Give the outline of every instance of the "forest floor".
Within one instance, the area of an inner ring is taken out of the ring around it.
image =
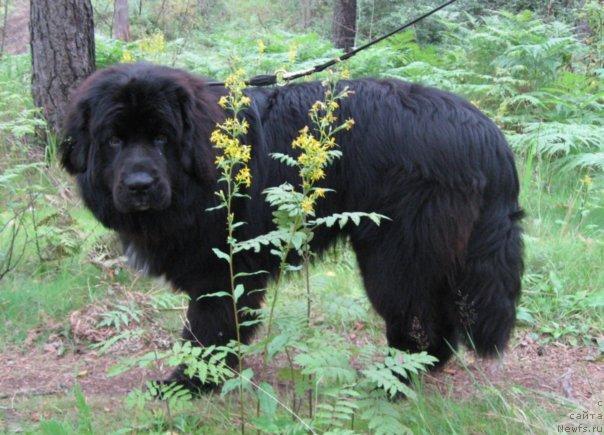
[[[426,376],[427,384],[439,389],[452,388],[455,395],[462,398],[472,395],[476,387],[473,380],[498,386],[514,385],[550,394],[555,394],[574,401],[588,402],[604,390],[604,364],[598,361],[598,354],[595,348],[570,346],[558,343],[541,345],[523,333],[512,348],[507,351],[502,359],[492,360],[477,358],[470,351],[460,354],[439,371]],[[0,354],[0,400],[13,400],[18,397],[60,394],[70,391],[77,381],[86,395],[101,395],[115,396],[127,394],[131,389],[143,387],[146,381],[160,378],[166,374],[166,370],[133,369],[123,374],[111,377],[107,373],[108,368],[116,364],[124,357],[135,356],[154,350],[156,346],[140,347],[134,355],[123,351],[111,355],[103,354],[82,346],[64,353],[57,352],[59,344],[51,342],[45,345],[28,348],[19,347],[9,348]]]
[[[167,347],[167,331],[154,332],[155,336],[151,340],[126,342],[106,352],[99,352],[83,342],[75,343],[64,338],[59,333],[51,333],[46,341],[35,343],[38,331],[34,330],[23,345],[6,347],[0,355],[0,406],[5,418],[5,430],[20,432],[24,423],[34,424],[53,415],[53,399],[69,396],[75,384],[79,385],[90,403],[100,404],[102,411],[110,414],[123,408],[123,399],[131,390],[144,387],[146,381],[163,378],[170,370],[160,367],[152,369],[135,368],[116,376],[108,376],[108,370],[125,358],[140,355],[155,350],[161,351]],[[440,371],[424,376],[426,390],[439,393],[460,400],[476,398],[484,388],[515,389],[530,392],[544,408],[555,406],[554,398],[563,398],[579,411],[603,412],[602,403],[604,399],[604,366],[601,362],[598,351],[593,347],[571,346],[555,342],[540,345],[527,330],[518,330],[512,344],[502,359],[488,360],[476,358],[472,352],[461,351]],[[262,375],[260,362],[253,359],[247,362],[260,376],[270,381],[278,367],[276,362]],[[350,333],[347,339],[360,344],[371,339],[360,324],[358,330]]]

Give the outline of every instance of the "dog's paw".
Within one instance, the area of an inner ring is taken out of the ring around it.
[[[186,390],[194,396],[199,396],[214,391],[220,386],[214,383],[202,382],[198,377],[190,377],[185,374],[185,366],[178,366],[168,378],[154,382],[155,388],[155,396],[160,399],[164,399],[180,390]]]

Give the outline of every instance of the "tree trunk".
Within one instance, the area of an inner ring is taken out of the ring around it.
[[[206,17],[208,15],[209,11],[209,5],[207,0],[198,0],[197,5],[198,3],[198,7],[199,13],[202,17]]]
[[[0,56],[1,58],[4,52],[4,51],[6,36],[6,29],[8,21],[8,6],[9,0],[5,0],[3,8],[3,18],[2,29],[0,39]]]
[[[348,50],[354,47],[356,32],[356,0],[335,0],[334,5],[334,11],[332,25],[332,32],[333,42],[336,47]]]
[[[301,0],[300,2],[300,6],[302,14],[302,28],[303,30],[307,30],[311,23],[311,14],[312,6],[311,1],[313,0]]]
[[[130,37],[129,18],[128,0],[114,0],[113,30],[113,38],[125,41],[129,41]]]
[[[95,63],[93,12],[90,0],[30,0],[30,43],[32,62],[32,92],[35,105],[41,108],[51,131],[59,134],[63,114],[71,91],[94,71]]]

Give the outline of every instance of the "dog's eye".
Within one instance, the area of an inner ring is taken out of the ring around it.
[[[160,136],[156,136],[153,140],[154,145],[158,147],[163,146],[167,143],[167,137],[164,135],[158,135]]]
[[[121,147],[123,142],[119,137],[113,136],[111,138],[108,143],[111,148],[119,148]]]

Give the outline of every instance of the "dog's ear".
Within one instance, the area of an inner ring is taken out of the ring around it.
[[[219,116],[213,104],[201,90],[195,92],[189,86],[181,85],[178,91],[178,95],[183,126],[180,160],[185,172],[193,176],[203,183],[212,183],[216,181],[215,154],[209,139],[211,132],[219,120]]]
[[[64,123],[62,135],[63,138],[59,148],[60,158],[62,166],[72,175],[82,173],[86,171],[88,155],[90,148],[89,120],[90,116],[90,105],[87,98],[82,97],[76,97],[76,99],[67,112]]]

